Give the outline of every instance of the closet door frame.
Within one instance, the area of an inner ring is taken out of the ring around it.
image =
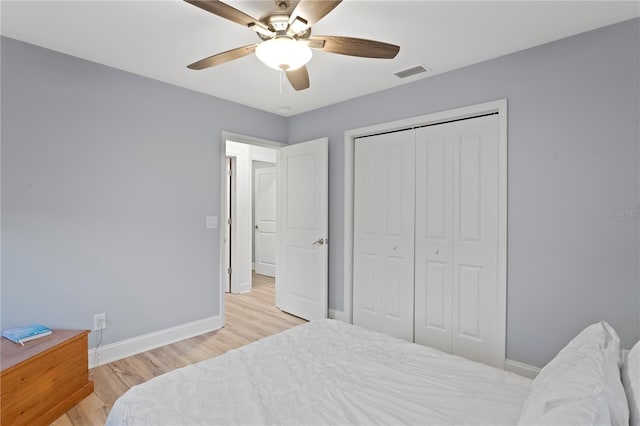
[[[507,288],[507,98],[498,100],[410,118],[345,131],[345,143],[344,234],[344,311],[331,311],[332,316],[340,320],[353,323],[353,297],[354,197],[354,150],[356,138],[385,132],[408,129],[425,125],[441,123],[461,119],[497,112],[499,117],[499,150],[498,203],[498,283],[499,293],[498,297],[499,313],[499,331],[500,335],[498,352],[502,359],[496,360],[496,364],[503,367],[506,358]]]

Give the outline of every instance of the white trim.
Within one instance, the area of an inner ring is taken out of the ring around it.
[[[354,184],[355,138],[358,134],[356,130],[345,131],[345,166],[344,177],[345,181],[344,194],[344,263],[343,268],[344,272],[343,285],[344,295],[343,308],[347,323],[353,323],[353,250],[354,236],[353,232],[354,222]]]
[[[507,210],[508,183],[507,128],[508,119],[507,118],[507,100],[503,99],[495,102],[499,116],[499,148],[498,203],[498,309],[501,314],[499,326],[500,336],[499,340],[501,359],[499,360],[503,363],[506,358],[507,304],[507,260],[508,255],[507,244],[508,217]]]
[[[529,378],[533,379],[537,376],[541,369],[530,365],[508,359],[506,359],[504,363],[504,369],[513,373]]]
[[[219,217],[226,218],[226,198],[227,194],[226,181],[227,183],[226,175],[227,171],[225,166],[226,150],[226,144],[227,140],[253,145],[274,148],[278,148],[287,144],[279,142],[248,136],[222,130],[221,134],[220,171],[220,197],[219,201],[220,215]],[[219,292],[220,296],[219,305],[219,309],[222,327],[225,323],[225,311],[224,307],[225,289],[225,284],[226,280],[225,276],[227,268],[225,256],[225,250],[224,233],[219,233]]]
[[[97,349],[93,348],[89,349],[88,353],[89,357],[89,369],[102,365],[130,356],[137,354],[162,346],[222,328],[222,317],[218,315],[157,331],[102,346]]]
[[[349,322],[351,321],[347,321],[347,317],[344,311],[340,311],[332,309],[328,309],[328,316],[330,319],[334,319],[343,322]]]
[[[353,316],[352,296],[353,292],[353,216],[354,148],[356,138],[377,133],[410,128],[428,124],[432,124],[494,112],[499,112],[499,218],[498,253],[499,303],[501,315],[499,327],[500,331],[499,352],[502,356],[497,365],[502,365],[506,356],[506,336],[507,256],[507,99],[493,101],[401,120],[364,127],[345,131],[344,236],[344,314],[347,322],[352,322]]]
[[[286,145],[285,143],[244,135],[226,131],[222,131],[222,144],[224,145],[227,140],[229,140],[250,145],[259,146],[270,148],[278,148]],[[223,154],[225,151],[223,148]]]

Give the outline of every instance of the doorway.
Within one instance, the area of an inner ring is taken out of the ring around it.
[[[257,240],[264,252],[271,244],[275,245],[275,241],[271,242],[269,237],[275,238],[275,188],[264,188],[258,200],[263,208],[258,214],[258,225],[255,221],[255,213],[256,197],[254,193],[255,177],[263,174],[266,165],[272,168],[276,165],[277,149],[231,140],[225,140],[225,160],[227,168],[227,177],[225,185],[226,193],[224,197],[225,227],[225,251],[223,270],[226,279],[225,288],[228,292],[237,294],[251,291],[252,287],[254,261],[255,257],[254,250],[256,239],[256,225],[272,232],[262,238],[259,234]],[[275,266],[275,253],[267,253],[267,261]],[[271,203],[266,199],[270,194],[274,198]],[[265,244],[260,243],[262,239],[267,240]],[[275,173],[271,176],[275,179]]]
[[[220,235],[220,313],[224,324],[225,317],[225,296],[233,297],[240,293],[253,293],[252,246],[252,234],[256,231],[251,221],[252,191],[251,169],[253,160],[277,164],[276,177],[277,195],[276,210],[278,215],[275,249],[275,305],[281,310],[308,320],[327,317],[328,287],[328,138],[323,138],[289,145],[223,132],[222,136],[220,214],[224,218],[229,204],[231,212],[229,228],[224,227],[224,235]],[[229,157],[234,167],[229,183],[226,178]],[[224,292],[228,287],[231,293]]]
[[[284,144],[280,143],[223,132],[222,137],[220,210],[223,224],[220,237],[220,312],[224,319],[225,295],[234,295],[252,292],[255,282],[263,291],[266,280],[253,276],[255,239],[254,204],[254,170],[275,166],[278,148]],[[264,277],[271,280],[271,286],[275,293],[275,282],[273,277]]]

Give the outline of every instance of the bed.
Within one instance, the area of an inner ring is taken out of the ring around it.
[[[456,424],[501,425],[518,424],[525,404],[531,393],[532,380],[505,371],[334,320],[321,320],[304,324],[202,362],[173,371],[132,388],[116,401],[107,419],[107,425],[200,425],[223,424],[281,425],[362,424]]]

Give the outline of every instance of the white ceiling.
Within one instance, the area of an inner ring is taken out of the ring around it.
[[[260,41],[254,32],[181,1],[3,1],[1,5],[1,31],[2,35],[134,73],[278,114],[288,116],[402,84],[600,27],[640,16],[638,1],[496,1],[374,1],[346,0],[312,28],[314,35],[338,35],[374,39],[402,46],[398,56],[392,60],[356,58],[316,51],[308,66],[311,88],[296,93],[286,81],[280,89],[280,73],[263,64],[253,55],[202,71],[188,70],[186,65],[210,55]],[[228,4],[259,19],[273,5],[272,0],[252,1],[229,0]],[[397,78],[393,73],[419,64],[429,68],[432,72],[404,79]]]

